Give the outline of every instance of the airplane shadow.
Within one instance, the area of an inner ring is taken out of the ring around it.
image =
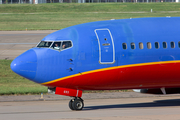
[[[144,108],[153,107],[160,107],[175,106],[180,106],[180,99],[172,99],[170,100],[159,100],[151,102],[144,103],[140,103],[126,104],[118,104],[106,105],[96,106],[92,106],[84,107],[83,110],[90,110],[105,109],[120,108],[135,108],[146,107]]]

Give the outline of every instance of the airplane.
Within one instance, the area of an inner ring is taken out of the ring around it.
[[[48,92],[58,95],[63,95],[73,97],[69,102],[69,108],[72,110],[82,110],[84,106],[84,102],[82,98],[82,91],[89,90],[111,90],[134,89],[134,91],[144,93],[161,94],[180,93],[180,79],[179,75],[180,67],[180,17],[151,17],[149,18],[135,18],[114,20],[116,19],[86,23],[68,27],[57,31],[46,36],[38,43],[36,47],[32,48],[19,56],[12,61],[11,66],[12,71],[23,77],[40,84],[48,87]]]

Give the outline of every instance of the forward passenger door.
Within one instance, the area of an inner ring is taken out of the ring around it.
[[[111,34],[110,30],[105,28],[106,29],[97,29],[95,30],[96,36],[98,40],[99,48],[99,63],[102,64],[113,64],[115,61],[115,54],[114,43],[113,38]]]

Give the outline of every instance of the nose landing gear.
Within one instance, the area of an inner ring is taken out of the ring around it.
[[[84,106],[83,99],[80,98],[80,97],[76,97],[72,99],[69,101],[69,108],[72,110],[77,110],[75,111],[82,110]]]

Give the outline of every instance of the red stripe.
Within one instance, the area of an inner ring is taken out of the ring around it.
[[[74,89],[89,90],[104,90],[125,89],[132,89],[149,88],[170,87],[179,87],[180,85],[180,63],[169,63],[165,64],[160,64],[148,65],[131,67],[123,68],[113,69],[86,74],[69,78],[59,81],[48,84],[46,85],[48,86],[52,86],[65,87]]]

